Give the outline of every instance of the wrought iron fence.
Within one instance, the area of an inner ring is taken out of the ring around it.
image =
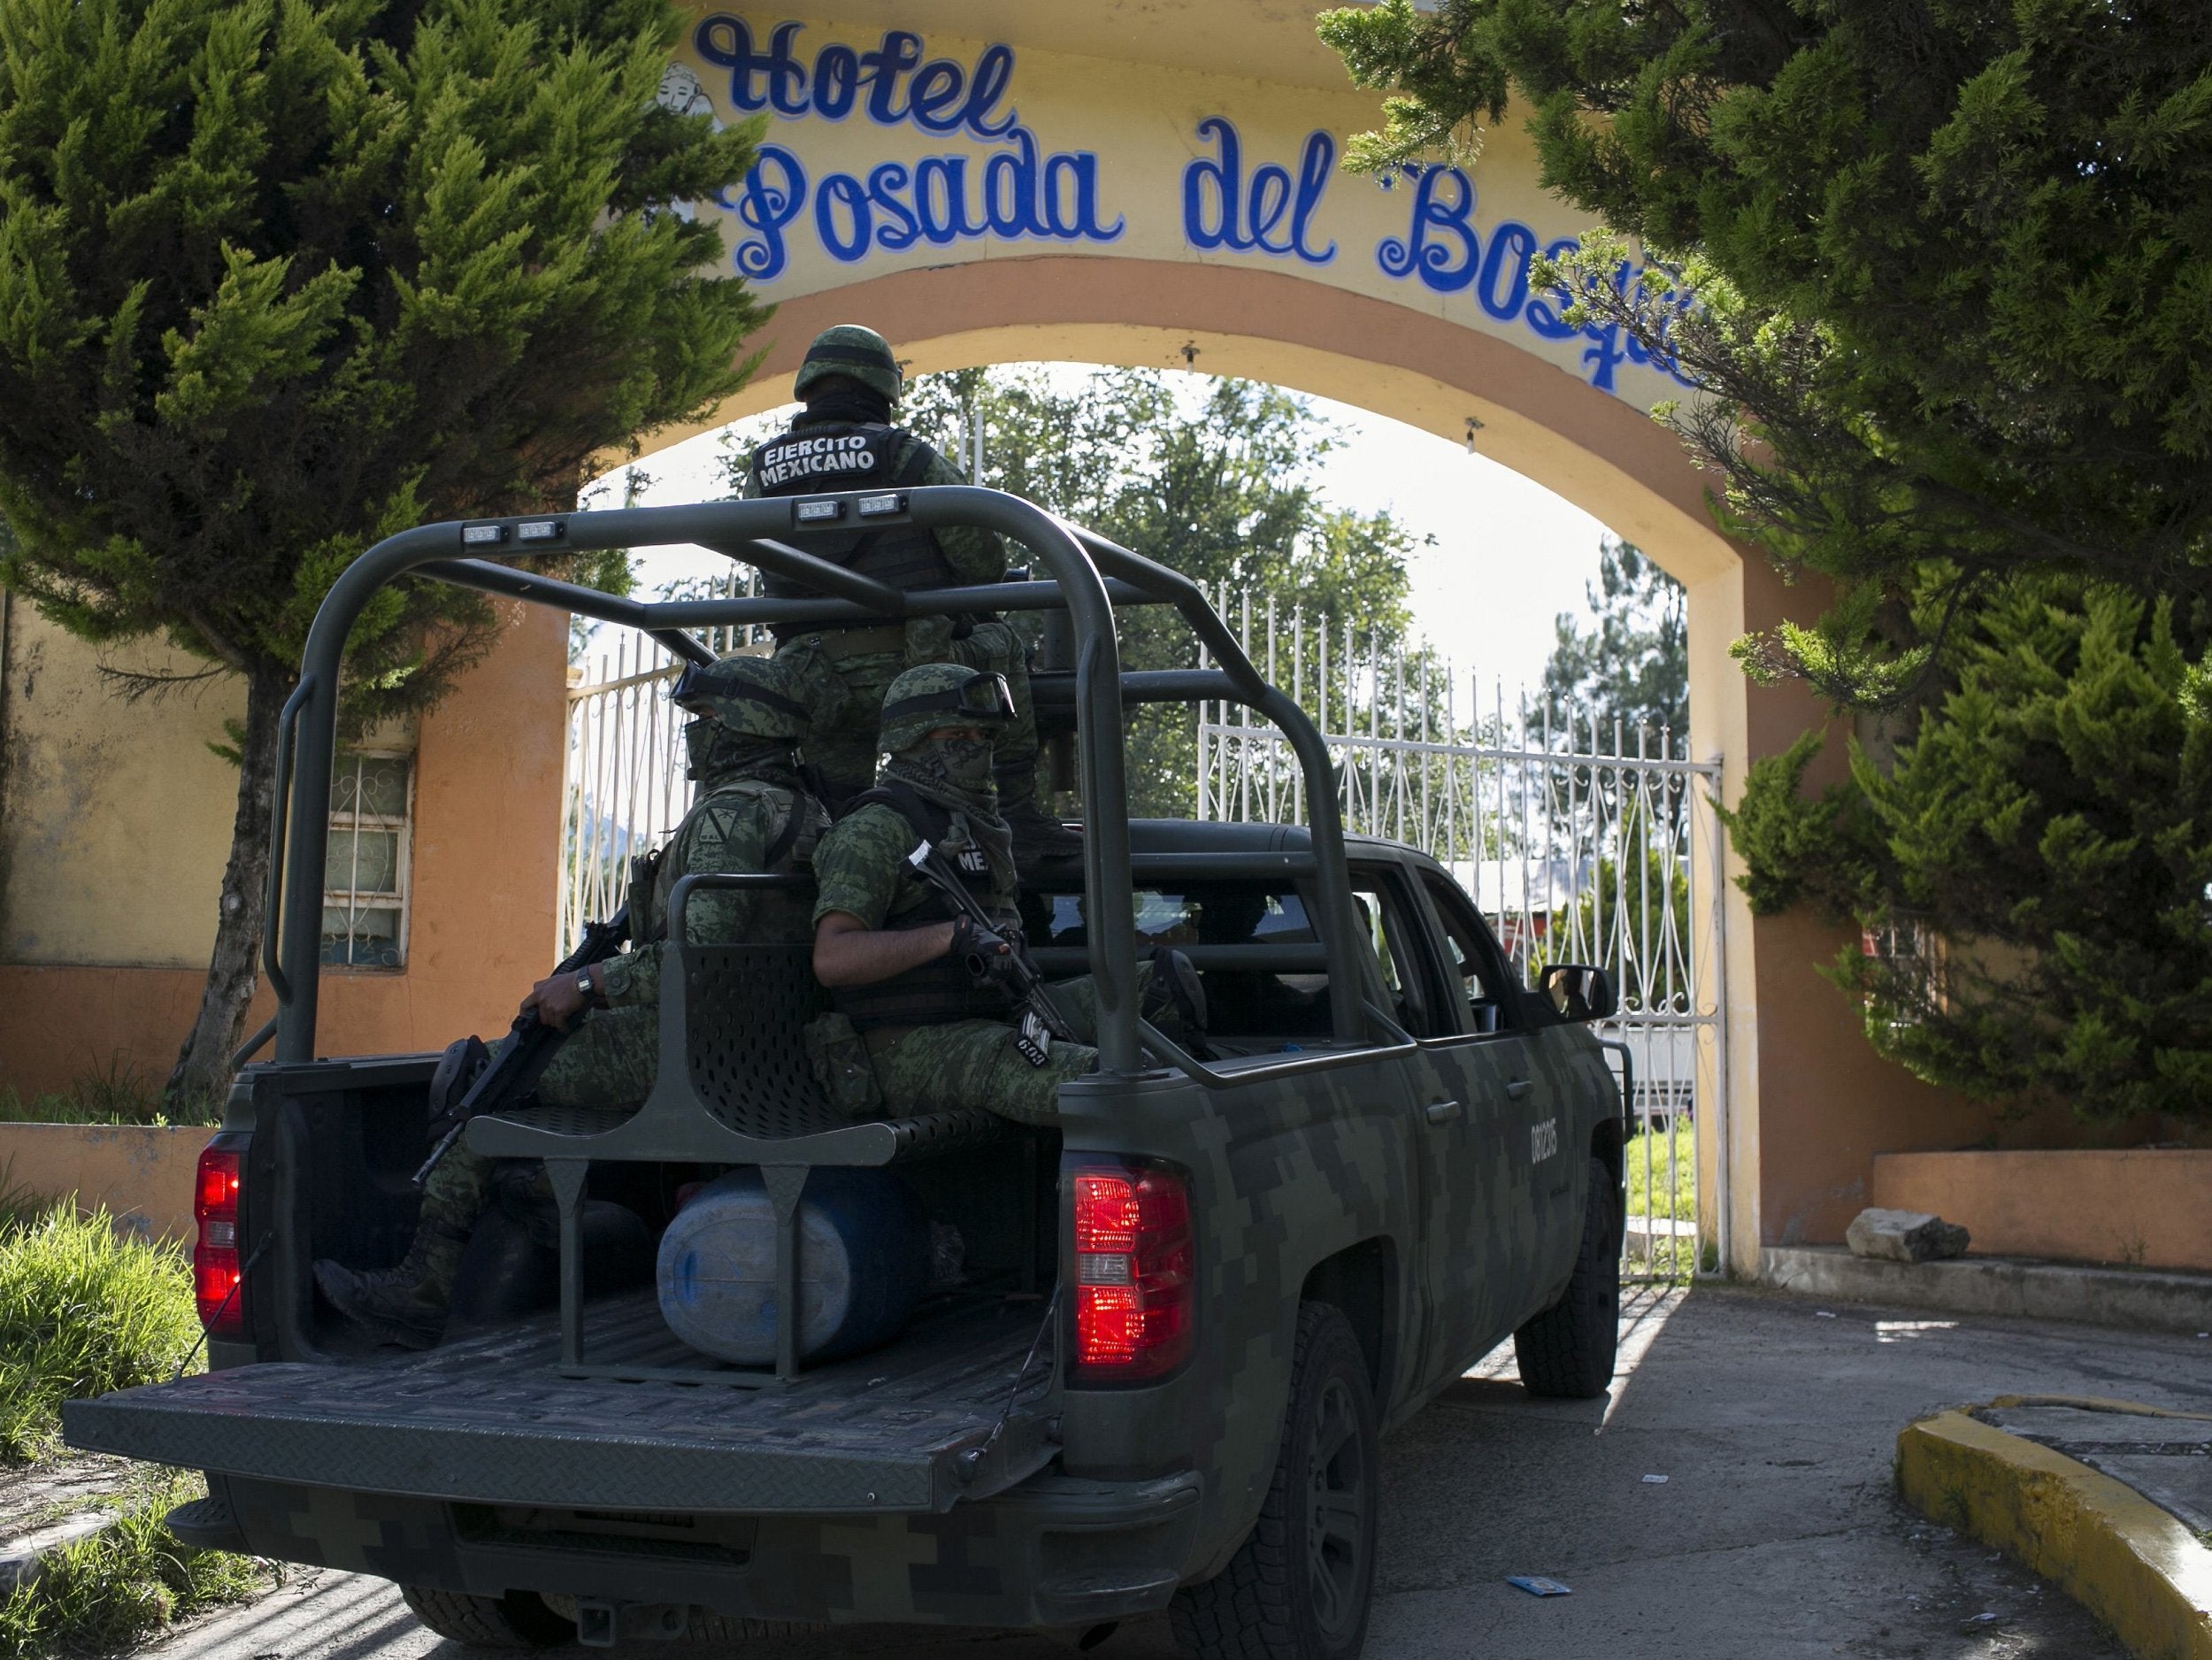
[[[1547,963],[1580,962],[1606,967],[1620,991],[1619,1014],[1601,1025],[1617,1067],[1632,1072],[1626,1252],[1632,1271],[1665,1276],[1690,1272],[1698,1262],[1696,1117],[1724,1098],[1724,1028],[1721,1018],[1721,830],[1711,806],[1719,786],[1720,762],[1688,758],[1678,736],[1507,703],[1494,688],[1485,709],[1477,678],[1426,649],[1410,649],[1340,620],[1292,612],[1226,591],[1216,602],[1255,662],[1314,717],[1334,758],[1346,830],[1418,846],[1448,867],[1480,908],[1526,986]],[[1283,734],[1240,705],[1209,703],[1198,711],[1198,816],[1202,818],[1304,822],[1303,780]]]
[[[580,939],[585,922],[608,916],[625,901],[630,857],[653,849],[681,820],[693,798],[681,734],[687,718],[669,705],[664,694],[682,665],[659,643],[622,629],[611,649],[590,653],[569,669],[564,793],[563,867],[557,905],[559,934],[565,951]],[[718,652],[771,649],[767,631],[744,627],[709,630],[705,642]],[[733,576],[685,597],[726,596],[749,591],[750,573],[742,580]]]

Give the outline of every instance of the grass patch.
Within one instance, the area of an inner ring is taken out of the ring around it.
[[[0,1241],[5,1241],[19,1227],[27,1224],[50,1206],[52,1201],[14,1181],[12,1159],[0,1165]]]
[[[1626,1212],[1632,1222],[1647,1216],[1656,1221],[1695,1222],[1696,1215],[1694,1128],[1686,1118],[1678,1117],[1665,1128],[1644,1128],[1628,1139],[1625,1147]],[[1659,1236],[1649,1239],[1647,1251],[1632,1239],[1626,1261],[1632,1272],[1662,1280],[1687,1280],[1694,1272],[1697,1243],[1692,1236]]]
[[[119,1499],[122,1518],[105,1532],[66,1548],[48,1560],[37,1579],[0,1600],[0,1660],[42,1660],[47,1656],[112,1654],[208,1608],[252,1598],[270,1584],[270,1566],[250,1558],[186,1547],[169,1533],[162,1520],[171,1508],[204,1495],[204,1480],[196,1473],[149,1470]]]
[[[1625,1169],[1628,1187],[1627,1214],[1694,1222],[1696,1214],[1694,1127],[1686,1118],[1678,1116],[1667,1128],[1645,1130],[1629,1138],[1625,1149]]]
[[[224,1103],[219,1095],[180,1103],[163,1102],[160,1086],[118,1054],[111,1055],[104,1065],[78,1072],[65,1093],[40,1093],[27,1100],[14,1086],[0,1087],[0,1122],[30,1122],[103,1126],[214,1126],[219,1124]]]
[[[58,1435],[60,1402],[166,1378],[196,1345],[199,1335],[189,1266],[183,1253],[170,1244],[118,1234],[104,1210],[82,1217],[64,1203],[0,1235],[0,1463],[27,1463],[51,1450]]]

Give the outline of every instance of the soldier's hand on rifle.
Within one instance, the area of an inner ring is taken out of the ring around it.
[[[1006,936],[976,922],[973,918],[963,915],[954,921],[950,954],[964,964],[972,977],[979,982],[999,978],[1014,958],[1014,945]]]
[[[586,977],[594,971],[587,970],[553,975],[537,983],[522,1001],[521,1010],[525,1014],[534,1011],[542,1024],[565,1032],[587,1008],[604,1005],[604,997],[594,982],[588,992],[585,988]]]

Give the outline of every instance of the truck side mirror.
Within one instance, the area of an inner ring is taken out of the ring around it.
[[[1601,967],[1572,964],[1549,965],[1540,972],[1539,989],[1563,1020],[1578,1022],[1603,1020],[1617,1011],[1617,995],[1609,973]]]

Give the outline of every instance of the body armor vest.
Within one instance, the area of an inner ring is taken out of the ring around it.
[[[926,445],[914,444],[902,467],[891,465],[906,434],[901,428],[876,423],[809,422],[761,445],[750,459],[750,493],[763,497],[914,487],[926,475],[933,454]],[[802,543],[806,552],[902,591],[955,586],[959,580],[931,531],[910,525],[808,535]],[[815,590],[786,576],[763,572],[763,592],[781,598],[814,596]],[[812,630],[809,625],[775,625],[778,640]]]
[[[672,836],[669,842],[630,860],[627,897],[633,949],[666,940],[668,920],[667,900],[676,880],[687,872],[678,871],[661,881],[666,855],[676,838]],[[810,796],[802,792],[794,794],[792,806],[763,857],[764,873],[783,875],[807,872],[820,826],[819,808]],[[740,806],[766,791],[784,788],[760,781],[742,780],[718,788],[699,800],[684,820],[726,800]]]
[[[832,988],[833,1005],[861,1031],[979,1018],[1006,1021],[1013,1005],[1002,987],[975,984],[964,966],[949,955],[868,986]],[[875,803],[888,805],[906,818],[918,839],[940,844],[951,825],[951,812],[902,784],[893,782],[872,788],[854,798],[848,811]],[[998,915],[1008,910],[980,849],[971,847],[951,862],[985,912]],[[933,888],[926,888],[919,902],[886,916],[885,928],[904,930],[954,920],[957,914],[949,902]]]

